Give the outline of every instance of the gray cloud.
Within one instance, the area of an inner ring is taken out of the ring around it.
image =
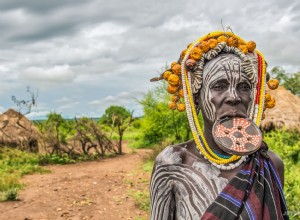
[[[269,68],[279,64],[291,72],[298,70],[300,61],[298,56],[300,29],[299,19],[300,15],[300,7],[298,1],[294,0],[255,1],[233,0],[212,4],[209,0],[198,1],[194,0],[190,1],[179,0],[171,1],[142,1],[138,0],[120,1],[115,0],[107,1],[101,0],[73,1],[3,0],[0,4],[0,26],[1,30],[0,45],[0,75],[1,79],[0,104],[5,109],[11,105],[10,96],[23,94],[27,85],[40,90],[39,102],[43,103],[42,107],[35,110],[31,117],[38,117],[47,112],[55,110],[66,116],[72,117],[78,115],[99,116],[110,104],[119,104],[132,109],[141,109],[131,96],[141,96],[136,91],[146,91],[156,85],[149,83],[149,79],[158,75],[164,65],[178,59],[180,53],[187,45],[208,32],[221,29],[221,18],[225,27],[230,26],[235,33],[247,40],[254,40],[257,44],[258,49],[264,54],[269,64]]]

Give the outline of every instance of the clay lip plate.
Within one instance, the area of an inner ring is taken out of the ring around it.
[[[260,148],[262,141],[262,135],[260,130],[252,120],[248,118],[240,117],[227,117],[217,120],[213,126],[213,137],[217,145],[225,152],[229,154],[237,155],[242,156],[251,154],[255,152]]]

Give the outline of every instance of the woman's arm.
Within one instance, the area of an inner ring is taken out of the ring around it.
[[[152,220],[171,220],[175,219],[175,202],[173,190],[173,181],[170,177],[170,173],[168,169],[169,165],[168,164],[162,165],[158,165],[156,160],[153,170],[151,179],[150,190],[151,207],[150,218]]]

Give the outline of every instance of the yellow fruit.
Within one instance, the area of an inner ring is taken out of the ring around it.
[[[177,86],[179,83],[179,77],[175,74],[171,74],[168,78],[168,82],[170,85]]]
[[[166,80],[168,80],[169,77],[172,73],[169,71],[165,71],[163,74],[163,78]]]
[[[187,51],[187,49],[186,49],[181,52],[181,56],[182,58],[186,55]]]
[[[172,70],[174,74],[179,75],[181,74],[181,65],[176,63],[176,65],[175,63],[172,67]]]
[[[218,43],[219,42],[215,39],[211,38],[212,39],[208,39],[210,40],[208,41],[210,49],[214,49]]]
[[[246,54],[248,53],[248,49],[246,45],[242,45],[243,44],[239,45],[238,49],[239,48],[244,54]]]
[[[271,100],[272,98],[270,94],[266,93],[265,98],[265,102],[267,102]]]
[[[175,86],[169,85],[167,89],[168,93],[172,94],[176,93],[176,92],[178,88],[179,87]]]
[[[170,108],[168,109],[175,110],[176,108],[176,103],[174,102],[169,102],[168,107]]]
[[[228,38],[226,36],[222,35],[218,37],[217,40],[219,43],[224,42],[226,42],[227,44]]]
[[[190,53],[190,57],[193,59],[198,60],[201,58],[202,54],[202,50],[200,48],[196,47],[192,49]]]
[[[270,98],[272,99],[267,102],[265,102],[265,107],[268,108],[273,108],[276,104],[276,103],[274,98]]]
[[[171,68],[178,63],[176,62],[172,62],[171,64]]]
[[[237,47],[238,45],[238,39],[234,37],[230,37],[227,42],[228,45],[230,46]]]
[[[199,47],[204,53],[208,51],[209,51],[210,47],[208,42],[206,41],[202,41],[199,46]]]
[[[179,99],[180,98],[176,95],[173,95],[171,98],[172,102],[177,102]]]
[[[269,80],[267,84],[268,84],[268,87],[272,90],[273,90],[277,89],[279,85],[279,81],[276,79],[272,79],[270,80]]]
[[[249,41],[249,43],[248,41],[246,45],[247,47],[249,52],[253,52],[254,51],[256,47],[256,43],[253,41]]]
[[[181,103],[177,104],[177,110],[180,112],[182,112],[186,110],[185,104]]]
[[[184,93],[182,89],[180,89],[178,93],[179,96],[183,98],[184,97]]]

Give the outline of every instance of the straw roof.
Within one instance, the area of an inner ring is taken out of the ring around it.
[[[271,96],[275,98],[276,102],[276,106],[271,109],[267,109],[265,112],[266,118],[262,121],[261,126],[264,129],[268,130],[271,128],[276,128],[297,129],[300,133],[300,98],[287,90],[283,86],[279,86],[279,88],[275,90],[268,90],[267,93],[271,94]]]
[[[0,115],[0,145],[6,146],[17,147],[28,150],[33,151],[38,151],[38,141],[41,135],[37,128],[33,124],[30,120],[29,120],[23,115],[12,109],[7,110],[7,111]]]

